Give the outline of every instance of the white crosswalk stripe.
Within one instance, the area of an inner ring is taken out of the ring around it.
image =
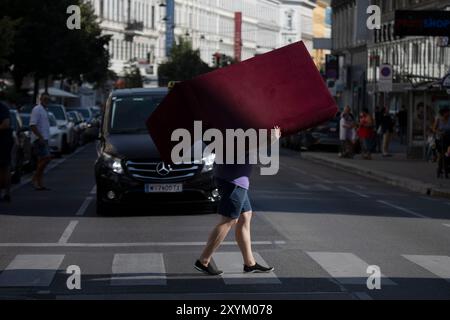
[[[166,273],[163,254],[159,253],[144,253],[142,254],[116,254],[113,260],[112,269],[111,286],[117,286],[162,285],[167,285],[166,277]]]
[[[450,257],[448,256],[419,255],[403,255],[403,257],[427,270],[437,276],[450,282]]]
[[[169,280],[163,253],[142,253],[124,254],[113,255],[111,270],[111,276],[104,278],[113,286],[166,286]],[[0,287],[50,287],[66,255],[37,254],[29,255],[20,254],[16,256],[2,272],[0,269]],[[307,255],[334,279],[342,285],[365,285],[369,276],[366,268],[370,265],[353,253],[337,252],[307,252]],[[240,252],[219,252],[214,255],[214,260],[218,268],[224,271],[221,279],[225,285],[278,285],[283,284],[275,272],[264,274],[244,274],[242,256]],[[450,256],[424,255],[400,255],[410,262],[421,267],[437,277],[450,281]],[[382,273],[381,285],[386,286],[398,285]],[[261,255],[255,251],[255,258],[261,265],[268,265]]]
[[[243,272],[243,264],[241,252],[219,252],[214,255],[214,260],[218,268],[224,272],[222,276],[223,280],[226,285],[242,285],[265,284],[282,284],[274,272],[266,273],[262,274],[262,273],[247,274]],[[257,262],[262,265],[268,265],[261,256],[260,254],[255,252],[254,256]]]
[[[64,255],[17,255],[0,275],[0,287],[48,287],[52,282],[64,258]]]
[[[308,255],[315,261],[334,279],[344,285],[366,285],[369,275],[367,271],[369,264],[364,261],[355,255],[351,253],[321,252],[307,252]],[[382,275],[381,280],[381,285],[396,285],[396,283]]]

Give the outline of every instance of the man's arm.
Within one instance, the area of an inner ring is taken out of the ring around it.
[[[33,133],[38,137],[39,141],[44,141],[42,134],[40,132],[37,127],[37,124],[39,121],[40,114],[35,110],[37,109],[33,109],[30,118],[30,128]]]
[[[33,133],[37,136],[40,141],[44,141],[44,139],[42,135],[37,128],[36,125],[31,125],[30,127]]]

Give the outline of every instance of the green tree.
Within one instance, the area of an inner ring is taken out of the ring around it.
[[[13,44],[15,32],[17,25],[18,21],[14,21],[8,17],[2,17],[0,20],[0,31],[1,29],[0,36],[0,71],[1,71],[10,64],[7,59],[13,52]]]
[[[212,70],[206,63],[201,60],[199,50],[193,50],[191,42],[180,38],[178,44],[174,45],[168,58],[168,61],[160,65],[158,70],[159,78],[159,86],[167,86],[168,82],[173,81],[183,81],[191,79],[199,75],[212,71]]]
[[[101,82],[105,80],[107,73],[109,58],[106,45],[109,41],[109,36],[102,36],[91,5],[82,0],[42,0],[38,1],[32,0],[1,0],[0,5],[0,16],[8,16],[12,19],[20,19],[14,38],[13,52],[7,58],[10,64],[14,66],[12,73],[16,89],[20,89],[24,76],[33,75],[36,83],[41,79],[47,79],[52,76],[58,78],[68,78],[76,81],[87,80],[91,82]],[[80,30],[68,30],[66,23],[69,16],[66,11],[70,5],[80,5],[82,13],[82,22]],[[37,91],[37,85],[35,86],[35,94]]]

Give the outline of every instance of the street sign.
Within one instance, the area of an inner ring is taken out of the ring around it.
[[[390,92],[392,91],[393,81],[393,69],[391,65],[387,64],[383,64],[380,66],[380,70],[378,88],[380,92]]]

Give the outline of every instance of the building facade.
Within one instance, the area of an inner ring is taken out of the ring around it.
[[[100,25],[104,33],[112,36],[109,45],[109,50],[111,58],[111,65],[110,69],[119,75],[124,75],[124,68],[133,63],[142,67],[141,71],[147,84],[156,84],[157,65],[163,61],[164,57],[164,7],[160,6],[160,1],[156,0],[89,0],[93,6],[100,21]]]
[[[352,107],[353,111],[356,113],[367,106],[367,79],[368,57],[367,44],[372,35],[367,28],[366,23],[367,19],[366,10],[371,1],[365,0],[333,0],[331,3],[333,13],[332,36],[332,42],[333,54],[339,57],[339,78],[336,83],[336,99],[341,109],[348,105]]]
[[[87,0],[92,3],[104,34],[112,35],[109,47],[111,58],[111,70],[121,76],[130,64],[138,65],[147,85],[157,85],[157,66],[167,58],[169,35],[175,41],[181,37],[190,41],[195,49],[199,49],[202,60],[212,65],[214,56],[217,52],[234,58],[236,39],[236,12],[241,12],[241,61],[270,51],[297,41],[303,40],[312,55],[314,33],[328,34],[326,27],[321,28],[316,21],[320,20],[325,24],[325,4],[329,1],[287,0]],[[313,21],[314,10],[320,6],[321,11],[315,12],[321,17]]]
[[[315,1],[295,0],[282,0],[281,5],[279,10],[281,27],[280,34],[280,41],[279,45],[280,47],[302,40],[310,52],[312,53],[313,49],[313,40],[314,36],[313,25],[313,12],[316,7]]]
[[[369,68],[368,75],[369,88],[373,95],[374,104],[387,106],[394,112],[398,110],[403,106],[408,109],[409,119],[409,145],[408,151],[411,156],[418,157],[425,151],[425,141],[440,108],[444,105],[449,105],[450,96],[441,88],[440,84],[444,76],[450,72],[450,47],[448,47],[448,40],[438,37],[425,36],[395,37],[394,32],[395,10],[450,10],[450,0],[376,0],[372,2],[380,7],[382,12],[381,29],[376,31],[372,40],[368,45]],[[393,71],[393,86],[390,92],[380,92],[378,88],[379,66],[385,63],[392,65]]]
[[[316,0],[317,7],[313,11],[313,34],[315,39],[329,39],[331,42],[331,30],[332,20],[331,13],[330,0]],[[318,49],[314,48],[313,53],[313,58],[315,63],[319,70],[323,73],[325,72],[326,55],[330,53],[330,51],[322,48]]]
[[[264,53],[278,47],[279,28],[279,8],[280,2],[275,0],[243,0],[239,1],[219,0],[175,0],[175,23],[174,27],[175,39],[182,37],[189,39],[193,45],[194,49],[199,49],[202,60],[211,64],[213,55],[219,53],[234,57],[235,33],[235,12],[242,12],[241,32],[242,60],[250,58],[258,54]]]

